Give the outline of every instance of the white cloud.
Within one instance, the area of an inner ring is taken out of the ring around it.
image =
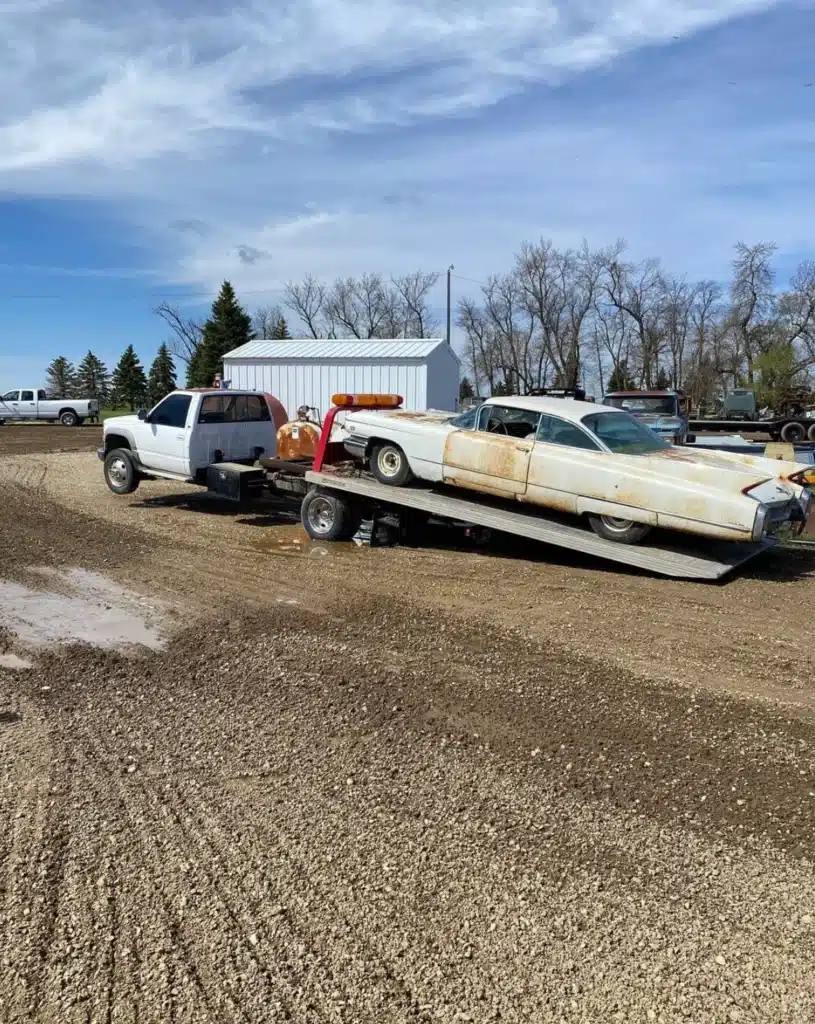
[[[0,189],[22,195],[89,196],[108,200],[114,213],[157,253],[156,270],[167,283],[213,288],[226,276],[246,293],[275,288],[308,272],[327,278],[374,269],[395,273],[418,266],[442,270],[452,261],[463,275],[478,278],[506,266],[521,239],[543,234],[572,245],[584,234],[596,245],[625,233],[639,253],[662,253],[670,240],[670,265],[697,273],[716,273],[746,221],[790,248],[801,243],[799,183],[792,181],[786,205],[769,197],[751,201],[749,213],[737,198],[722,202],[707,191],[712,168],[732,166],[764,182],[760,163],[792,135],[813,132],[809,125],[775,125],[776,138],[735,126],[722,131],[731,111],[694,91],[693,82],[659,114],[649,102],[649,81],[630,109],[606,110],[602,94],[571,118],[549,113],[525,130],[497,128],[409,146],[399,131],[391,135],[394,152],[376,141],[389,126],[431,126],[450,116],[485,114],[495,103],[535,85],[560,83],[618,58],[779,4],[776,0],[531,0],[498,5],[492,0],[301,0],[284,5],[252,0],[234,4],[159,2],[138,9],[98,0],[0,0],[8,57],[0,66]],[[687,147],[682,134],[706,141],[703,148]],[[356,151],[349,146],[347,132],[363,133]]]
[[[176,4],[134,9],[79,0],[53,0],[46,9],[13,3],[4,16],[4,36],[10,55],[0,68],[0,172],[34,172],[43,168],[89,162],[124,168],[139,160],[170,154],[194,153],[224,142],[237,132],[287,137],[309,131],[407,122],[487,106],[533,80],[546,82],[598,65],[617,55],[774,5],[772,0],[621,0],[613,5],[537,0],[504,5],[488,0],[463,0],[455,5],[437,0],[299,0],[284,7],[254,0],[231,6],[226,13],[211,13],[192,6],[182,14]],[[310,84],[321,94],[305,103],[301,91],[287,87],[312,75],[320,78]],[[414,71],[409,82],[399,76]]]

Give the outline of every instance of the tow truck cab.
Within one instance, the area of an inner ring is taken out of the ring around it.
[[[114,482],[108,469],[108,459],[112,452],[125,452],[113,469],[121,475],[123,461],[132,463],[137,474],[203,482],[209,465],[219,462],[251,463],[262,455],[275,455],[277,429],[286,419],[285,410],[272,397],[259,392],[215,389],[174,391],[149,411],[142,409],[136,414],[110,418],[104,422],[104,447],[97,452],[106,465],[106,477],[109,487]]]

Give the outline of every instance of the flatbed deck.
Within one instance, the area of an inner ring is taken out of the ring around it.
[[[518,503],[500,502],[487,498],[464,498],[443,488],[423,487],[391,487],[365,476],[349,476],[325,471],[305,473],[307,482],[320,488],[358,496],[383,507],[416,509],[437,518],[464,522],[573,550],[668,577],[697,580],[718,580],[753,558],[776,546],[777,542],[771,539],[758,543],[718,542],[676,535],[677,539],[665,540],[670,534],[654,534],[655,544],[625,545],[606,540],[579,525],[569,525],[539,510]]]

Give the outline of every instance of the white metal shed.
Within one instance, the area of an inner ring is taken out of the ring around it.
[[[226,354],[224,358],[224,377],[235,388],[259,390],[272,394],[280,400],[292,418],[300,405],[314,406],[323,416],[331,404],[331,395],[338,393],[395,393],[403,396],[405,409],[419,411],[427,409],[456,410],[458,406],[460,360],[444,339],[292,339],[252,341]]]

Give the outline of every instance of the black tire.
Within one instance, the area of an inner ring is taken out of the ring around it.
[[[807,435],[805,426],[797,422],[790,422],[785,424],[781,431],[781,440],[787,443],[799,443],[805,440]]]
[[[413,478],[407,458],[403,450],[397,445],[390,443],[377,445],[372,449],[370,457],[370,467],[372,475],[381,483],[390,486],[402,486],[410,482]]]
[[[815,423],[809,426],[807,437],[810,442],[815,443]]]
[[[652,529],[651,525],[632,522],[624,519],[593,514],[588,514],[589,522],[592,529],[598,536],[617,543],[628,544],[637,544],[642,542]]]
[[[358,530],[361,522],[361,514],[357,507],[342,497],[312,489],[305,496],[301,505],[301,523],[311,539],[321,541],[341,541],[350,540]]]
[[[60,413],[59,419],[61,424],[66,427],[73,427],[78,425],[80,421],[75,411],[71,410],[65,410]]]
[[[104,475],[106,484],[113,493],[119,495],[124,495],[132,493],[139,487],[140,477],[133,460],[131,453],[125,449],[112,449],[106,456],[104,463]]]

